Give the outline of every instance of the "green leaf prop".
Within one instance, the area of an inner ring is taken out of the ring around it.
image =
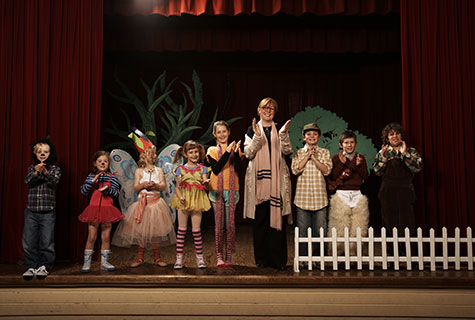
[[[339,151],[339,135],[348,129],[349,131],[347,122],[336,114],[319,106],[312,107],[308,106],[304,110],[299,112],[291,119],[291,123],[289,129],[289,134],[292,146],[294,151],[304,146],[304,142],[302,136],[302,130],[305,124],[315,122],[319,126],[322,132],[318,145],[329,150],[332,156]],[[368,170],[372,170],[372,163],[377,151],[371,139],[362,134],[358,131],[354,130],[357,140],[356,152],[358,152],[366,157]]]
[[[167,146],[174,143],[181,145],[195,135],[196,130],[203,129],[198,124],[201,112],[204,106],[203,95],[203,85],[196,71],[192,72],[192,87],[181,81],[179,81],[185,91],[178,95],[182,97],[182,102],[178,103],[172,98],[173,90],[172,86],[177,79],[172,79],[167,85],[166,71],[162,72],[150,87],[145,81],[139,80],[146,93],[146,101],[144,102],[119,79],[117,68],[114,73],[114,78],[122,92],[121,95],[109,92],[116,100],[133,106],[142,123],[136,126],[143,131],[157,147],[158,154]],[[131,121],[127,113],[121,110],[126,120],[128,128],[118,128],[112,118],[112,128],[106,128],[105,132],[115,136],[125,141],[112,143],[104,148],[115,147],[119,146],[125,149],[134,145],[127,136],[130,131]],[[206,130],[196,141],[205,145],[214,139],[212,132],[214,122],[218,119],[223,119],[226,113],[227,105],[229,101],[229,81],[226,77],[226,99],[222,109],[217,107]],[[238,117],[226,121],[230,125],[242,117]]]

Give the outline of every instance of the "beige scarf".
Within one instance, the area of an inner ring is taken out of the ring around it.
[[[274,123],[272,123],[271,139],[270,143],[271,149],[271,154],[269,155],[268,141],[261,122],[259,120],[258,125],[263,136],[260,148],[257,152],[255,161],[257,178],[256,189],[257,204],[270,200],[270,226],[275,229],[282,230],[282,213],[281,215],[282,203],[280,193],[280,157],[281,153],[278,133]]]

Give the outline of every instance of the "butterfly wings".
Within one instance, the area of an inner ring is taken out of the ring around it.
[[[121,190],[119,198],[119,201],[122,212],[125,212],[129,206],[137,200],[137,195],[134,191],[134,176],[137,165],[134,159],[126,151],[119,149],[113,149],[110,155],[111,161],[110,166],[111,170],[118,178],[121,184]],[[173,173],[174,166],[172,161],[179,146],[176,144],[172,144],[164,149],[157,158],[156,165],[164,171],[166,182],[166,189],[160,193],[169,207],[169,205],[175,193],[175,179]],[[176,210],[170,207],[170,215],[174,223],[176,219]]]
[[[122,212],[125,212],[129,206],[137,200],[137,196],[134,191],[134,176],[137,165],[134,159],[126,151],[119,149],[113,149],[110,154],[110,166],[111,170],[118,178],[121,184],[121,189],[119,197],[119,201]]]
[[[162,192],[162,196],[165,201],[169,207],[171,216],[173,223],[176,219],[176,210],[169,206],[172,199],[175,193],[175,178],[173,172],[175,165],[172,164],[173,159],[179,146],[177,144],[173,144],[168,146],[160,152],[156,162],[156,165],[162,169],[164,173],[166,181],[166,189]]]

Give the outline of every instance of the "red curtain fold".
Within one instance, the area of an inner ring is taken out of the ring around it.
[[[327,15],[336,14],[353,15],[386,14],[390,12],[397,12],[399,9],[399,0],[104,0],[104,6],[106,15],[148,15],[157,14],[165,16],[170,16],[174,15],[179,16],[184,14],[195,15],[221,15],[258,14],[266,16],[282,13],[298,16],[307,13],[318,15]]]
[[[238,16],[234,17],[216,16],[195,16],[165,17],[157,15],[144,17],[140,16],[128,17],[106,17],[104,27],[105,38],[104,51],[145,51],[165,52],[169,51],[222,52],[250,51],[255,52],[269,51],[325,53],[377,53],[400,52],[400,36],[399,17],[396,13],[384,16],[358,17],[335,16],[318,18],[314,16],[296,17],[281,15],[276,15],[271,17],[253,16]]]
[[[63,171],[57,194],[56,249],[58,259],[75,259],[85,240],[87,227],[77,221],[78,212],[85,207],[87,199],[79,194],[79,188],[90,168],[92,154],[99,147],[100,138],[102,66],[102,41],[103,7],[102,1],[90,0],[11,1],[0,0],[1,47],[0,54],[0,103],[3,113],[0,129],[0,174],[1,261],[7,262],[21,260],[23,255],[21,241],[23,221],[23,212],[26,206],[27,187],[23,180],[28,166],[32,163],[30,143],[49,135],[58,152],[58,164]]]
[[[475,11],[475,2],[471,0],[401,0],[401,37],[403,88],[403,124],[408,130],[411,141],[422,154],[424,161],[424,170],[417,176],[418,216],[421,225],[439,228],[445,226],[451,230],[455,227],[473,226],[475,222],[475,200],[470,187],[475,179],[475,127],[475,96],[472,91],[475,86]]]

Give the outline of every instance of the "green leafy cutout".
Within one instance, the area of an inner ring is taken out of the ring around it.
[[[339,151],[339,135],[348,129],[349,131],[347,122],[334,113],[318,106],[312,107],[308,106],[304,110],[299,112],[291,119],[291,123],[289,129],[289,135],[294,152],[304,146],[304,142],[302,136],[302,130],[305,124],[315,122],[321,128],[321,137],[318,145],[329,150],[332,156]],[[355,130],[354,132],[357,137],[356,151],[366,157],[368,170],[372,170],[372,159],[374,159],[377,151],[371,139]]]

